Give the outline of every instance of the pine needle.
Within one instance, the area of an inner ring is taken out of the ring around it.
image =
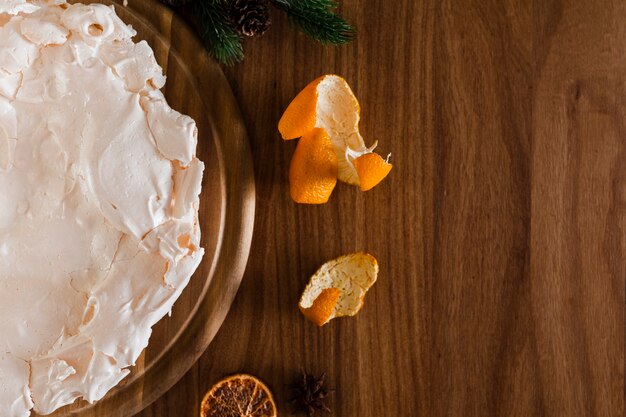
[[[219,61],[227,65],[231,65],[242,60],[244,56],[243,50],[242,39],[230,22],[227,12],[227,6],[225,0],[196,0],[193,4],[193,12],[198,23],[200,34],[205,44],[210,55]]]
[[[333,11],[337,6],[336,0],[270,0],[275,7],[285,12],[294,27],[310,37],[324,44],[340,45],[350,42],[355,34],[355,29],[339,15]],[[233,24],[228,13],[229,0],[196,0],[191,5],[193,14],[197,22],[200,34],[210,55],[217,60],[227,65],[231,65],[244,59],[242,38]]]
[[[272,0],[272,3],[278,8],[286,12],[292,25],[310,37],[324,44],[338,45],[348,43],[353,39],[355,32],[354,28],[340,16],[331,11],[337,7],[335,0]]]

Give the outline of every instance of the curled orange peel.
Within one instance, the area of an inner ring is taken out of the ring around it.
[[[335,318],[345,316],[355,316],[363,306],[366,293],[376,280],[379,269],[376,259],[371,255],[364,253],[354,253],[345,255],[327,262],[319,268],[311,278],[299,301],[299,308],[305,317],[318,326],[322,326]]]
[[[350,87],[344,79],[335,75],[325,75],[309,83],[290,103],[279,121],[278,128],[283,139],[288,140],[306,136],[316,129],[323,129],[330,140],[336,156],[337,172],[337,177],[340,181],[360,187],[364,191],[371,189],[383,180],[390,172],[392,165],[373,152],[377,144],[367,147],[359,131],[360,106]],[[302,157],[295,164],[301,163]]]

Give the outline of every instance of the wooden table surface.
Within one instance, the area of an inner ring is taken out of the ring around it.
[[[257,374],[273,388],[282,415],[288,415],[286,386],[301,368],[328,373],[330,386],[336,390],[331,405],[337,417],[460,416],[624,416],[624,387],[626,243],[626,3],[622,0],[539,1],[521,0],[420,0],[372,1],[343,0],[342,13],[360,29],[356,43],[341,48],[323,47],[290,30],[285,17],[275,13],[273,28],[263,37],[246,41],[246,61],[225,71],[239,101],[249,131],[257,184],[257,216],[249,263],[239,293],[220,332],[201,359],[173,389],[142,413],[141,417],[196,416],[202,395],[220,376],[241,371]],[[378,140],[380,153],[392,152],[393,171],[382,185],[367,193],[339,184],[328,204],[321,206],[296,205],[289,199],[287,173],[296,142],[282,142],[275,125],[290,99],[311,80],[324,73],[339,73],[351,83],[363,107],[361,130],[368,143]],[[379,277],[357,318],[339,319],[320,329],[305,321],[296,308],[299,295],[309,277],[321,263],[340,254],[364,250],[376,255],[381,267]]]

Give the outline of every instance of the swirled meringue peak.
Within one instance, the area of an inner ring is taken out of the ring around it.
[[[91,403],[100,399],[126,376],[148,342],[152,327],[170,310],[203,257],[198,220],[199,193],[204,164],[195,157],[197,132],[194,120],[171,109],[160,90],[166,80],[147,42],[133,43],[134,30],[117,17],[113,8],[102,5],[71,5],[59,0],[1,0],[0,5],[0,336],[0,417],[28,417],[32,410],[45,415],[82,397]]]

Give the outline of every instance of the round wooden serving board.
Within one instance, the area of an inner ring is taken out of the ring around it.
[[[130,375],[100,401],[91,405],[82,400],[58,410],[52,416],[129,417],[140,411],[160,396],[180,379],[204,351],[219,329],[237,292],[248,258],[254,222],[255,190],[252,161],[245,129],[238,107],[228,83],[217,63],[209,58],[200,41],[189,27],[167,7],[153,0],[130,0],[125,7],[121,1],[100,0],[106,4],[114,4],[118,15],[138,32],[135,41],[146,40],[153,49],[157,60],[167,75],[167,81],[163,91],[170,105],[175,109],[194,118],[197,123],[199,135],[197,155],[205,164],[200,210],[202,245],[206,251],[203,261],[174,307],[171,316],[163,319],[154,327],[149,345],[138,360]],[[95,1],[82,0],[82,4]]]

